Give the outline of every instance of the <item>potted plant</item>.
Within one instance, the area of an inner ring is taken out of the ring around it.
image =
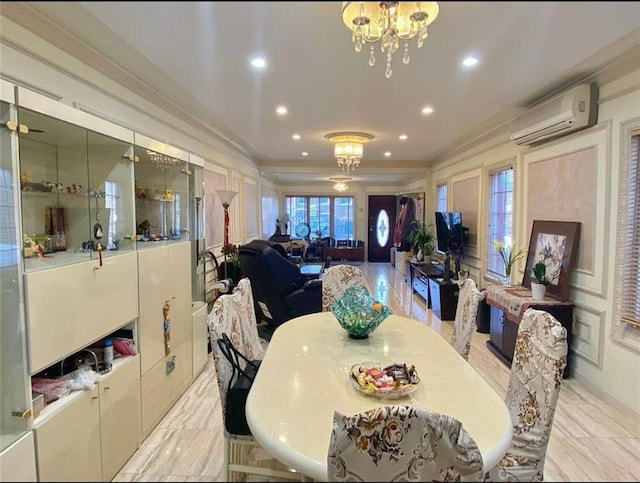
[[[419,224],[415,219],[412,223],[415,227],[411,233],[409,238],[411,243],[413,244],[416,252],[416,260],[421,261],[426,257],[430,256],[434,248],[434,234],[431,232],[432,224],[427,225],[426,223]]]
[[[525,256],[526,251],[522,248],[514,253],[515,246],[513,243],[509,245],[497,240],[494,240],[493,245],[500,255],[505,267],[505,285],[511,285],[511,274],[514,263]]]
[[[532,298],[535,300],[543,300],[547,286],[551,285],[553,281],[558,277],[559,273],[555,273],[550,276],[547,275],[547,266],[543,261],[539,261],[532,267],[532,274],[533,278],[531,281]]]

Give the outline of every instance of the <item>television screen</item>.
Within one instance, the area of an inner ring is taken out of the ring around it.
[[[460,212],[435,212],[437,245],[437,250],[442,253],[450,252],[457,252],[463,248],[464,239],[463,234],[462,217]]]

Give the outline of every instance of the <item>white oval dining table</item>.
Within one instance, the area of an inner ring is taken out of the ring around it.
[[[317,481],[328,481],[327,458],[334,410],[350,415],[388,404],[398,404],[422,407],[458,418],[475,440],[482,455],[485,470],[492,468],[506,452],[512,439],[512,422],[505,402],[438,332],[421,322],[392,314],[366,339],[350,339],[331,312],[322,312],[299,317],[286,322],[275,330],[246,402],[246,417],[254,438],[276,459]],[[420,381],[415,391],[400,399],[386,400],[364,394],[356,390],[350,380],[350,367],[361,362],[378,363],[400,362],[415,365]]]

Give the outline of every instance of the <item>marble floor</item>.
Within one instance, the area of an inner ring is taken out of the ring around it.
[[[610,404],[595,395],[575,378],[563,379],[545,464],[545,481],[640,481],[640,419],[637,415]],[[142,444],[113,481],[225,481],[225,474],[222,467],[223,457],[222,416],[213,362],[209,361],[204,371]],[[446,340],[450,340],[452,329],[451,321],[441,321],[428,310],[424,301],[410,291],[403,276],[388,264],[365,264],[360,265],[375,295],[398,314],[407,316],[423,322],[441,333]],[[502,397],[505,393],[510,370],[484,346],[489,335],[475,332],[469,362]]]

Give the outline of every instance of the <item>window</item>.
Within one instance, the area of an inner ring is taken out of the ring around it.
[[[18,251],[15,227],[16,223],[15,212],[16,212],[13,195],[13,187],[14,181],[9,169],[0,168],[0,216],[3,221],[0,231],[0,268],[17,265],[18,261]],[[22,247],[22,242],[19,246]]]
[[[497,240],[509,245],[513,242],[512,231],[513,209],[513,170],[510,166],[510,168],[490,173],[489,178],[490,189],[489,212],[489,229],[487,261],[488,259],[487,269],[490,274],[500,276],[504,275],[504,264],[499,254],[493,246],[493,242]]]
[[[295,234],[295,227],[301,223],[308,223],[310,227],[310,237],[313,238],[319,235],[322,237],[331,236],[336,239],[354,239],[354,198],[350,196],[287,196],[285,200],[285,209],[289,216],[291,225],[290,233]]]
[[[436,203],[436,211],[443,212],[447,211],[447,185],[448,184],[444,183],[437,186]]]
[[[116,241],[116,237],[118,221],[118,213],[120,212],[119,199],[119,189],[117,183],[107,180],[105,182],[105,208],[109,210],[109,218],[107,238],[107,249],[117,249]]]
[[[640,288],[638,284],[640,277],[640,135],[640,119],[622,125],[620,180],[618,199],[618,210],[617,255],[615,297],[615,321],[613,329],[613,338],[640,351]]]

